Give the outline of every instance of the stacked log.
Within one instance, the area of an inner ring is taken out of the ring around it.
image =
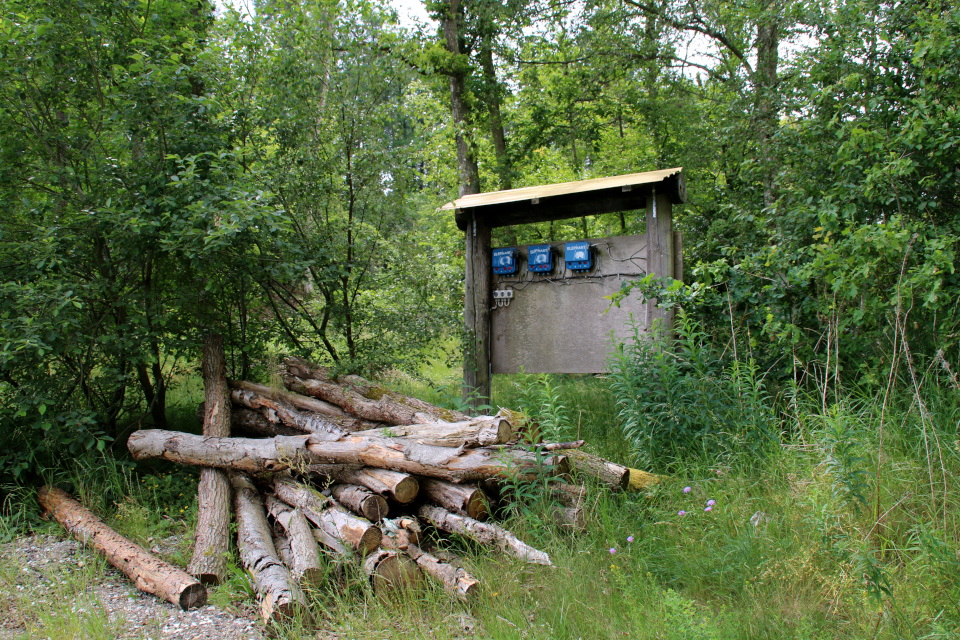
[[[234,510],[241,561],[254,578],[264,619],[273,620],[296,614],[308,615],[301,586],[314,586],[325,577],[323,555],[339,563],[356,562],[379,597],[388,598],[398,590],[417,588],[423,573],[457,598],[467,599],[477,592],[479,582],[449,554],[433,549],[421,532],[421,522],[437,535],[453,533],[528,563],[552,566],[550,557],[492,521],[500,485],[568,475],[572,456],[583,474],[619,491],[627,487],[631,470],[577,450],[584,442],[517,445],[513,424],[519,414],[504,409],[495,416],[472,417],[386,390],[356,375],[336,379],[325,369],[296,358],[285,359],[285,391],[246,381],[206,381],[213,389],[199,415],[204,416],[204,436],[161,430],[141,430],[131,435],[127,445],[135,460],[158,458],[191,465],[229,477],[234,489]],[[557,505],[555,518],[559,527],[575,532],[584,530],[584,488],[562,483],[552,483]],[[228,411],[215,404],[220,432],[208,431],[208,407],[229,396]],[[200,492],[201,512],[209,508],[210,493]],[[230,437],[229,429],[250,437]]]

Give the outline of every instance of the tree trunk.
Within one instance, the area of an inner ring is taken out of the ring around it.
[[[446,423],[412,424],[355,432],[354,435],[361,436],[408,438],[420,443],[438,446],[459,448],[460,447],[471,448],[508,443],[514,434],[510,424],[506,419],[497,417],[483,417],[457,423]]]
[[[620,491],[626,489],[629,480],[630,470],[626,467],[613,463],[598,456],[578,450],[568,450],[566,455],[572,468],[583,476],[596,479],[614,491]]]
[[[327,418],[317,414],[309,414],[298,411],[284,401],[271,399],[245,389],[232,389],[231,398],[236,404],[259,411],[270,422],[282,424],[288,427],[323,438],[336,440],[348,431],[342,429]]]
[[[229,380],[229,388],[250,391],[258,395],[271,400],[283,402],[299,410],[321,414],[327,417],[338,418],[346,415],[341,408],[324,401],[264,385],[247,381]]]
[[[292,507],[273,496],[266,496],[266,507],[268,512],[284,530],[290,549],[290,562],[286,564],[290,569],[294,578],[302,584],[316,585],[320,582],[323,576],[319,549],[306,518],[301,511]]]
[[[269,439],[231,438],[211,438],[178,432],[159,430],[140,430],[132,434],[128,440],[128,449],[135,460],[160,458],[183,464],[232,470],[258,474],[286,470],[291,463],[308,463],[309,457],[306,446],[310,436],[279,436]]]
[[[469,449],[463,450],[419,444],[408,440],[345,436],[336,442],[318,441],[315,435],[298,437],[278,436],[272,439],[209,438],[183,433],[158,430],[143,430],[133,433],[127,443],[134,459],[161,458],[180,463],[260,473],[282,471],[291,465],[334,464],[361,465],[442,479],[455,483],[472,482],[491,477],[505,477],[525,479],[566,473],[568,467],[567,458],[563,456],[540,457],[527,451],[504,447]]]
[[[428,478],[419,478],[420,492],[427,500],[446,509],[477,520],[484,520],[489,516],[488,498],[480,488],[475,485],[459,485]]]
[[[225,472],[218,469],[206,468],[201,470],[198,492],[199,509],[193,555],[187,569],[190,574],[196,576],[204,583],[216,584],[227,578],[226,557],[229,550],[230,496],[230,482]],[[230,437],[231,409],[227,384],[225,359],[222,335],[209,333],[205,338],[202,365],[205,392],[203,432],[204,437]]]
[[[483,545],[495,547],[507,554],[530,563],[553,566],[547,554],[525,544],[508,531],[494,524],[484,523],[467,517],[452,513],[444,509],[430,505],[421,505],[417,514],[441,530],[465,536]]]
[[[380,599],[389,601],[406,590],[415,588],[419,583],[419,568],[404,554],[382,549],[378,549],[375,553],[368,556],[363,563],[363,571],[369,578],[375,592]]]
[[[344,483],[362,486],[379,495],[385,496],[402,504],[407,504],[415,499],[419,490],[418,480],[408,474],[380,468],[365,467],[359,468],[346,468],[337,466],[315,465],[310,467],[311,471],[324,475]]]
[[[323,531],[322,542],[336,551],[345,547],[362,554],[366,554],[379,546],[382,535],[380,529],[367,520],[349,512],[331,499],[321,494],[313,488],[285,477],[278,476],[274,480],[274,489],[278,497],[285,502],[300,509],[307,518]],[[331,544],[326,540],[333,540],[336,544]]]
[[[287,436],[304,435],[303,431],[286,426],[279,422],[272,422],[257,411],[241,406],[233,405],[231,412],[231,432],[240,437],[248,437],[271,438],[278,435]],[[204,406],[202,402],[197,413],[201,414]]]
[[[275,549],[261,498],[250,479],[242,474],[237,473],[230,475],[235,494],[234,502],[237,524],[237,542],[242,564],[251,573],[260,601],[260,613],[266,622],[292,616],[300,609],[306,612],[305,599],[287,567],[282,563]]]
[[[330,489],[334,499],[349,509],[374,523],[379,522],[388,515],[388,506],[385,499],[363,487],[352,484],[333,484]]]
[[[207,598],[206,588],[191,576],[171,565],[158,559],[136,544],[119,535],[88,510],[63,491],[55,487],[45,486],[38,491],[38,500],[44,510],[48,512],[74,536],[84,544],[103,554],[110,564],[132,579],[138,589],[157,596],[179,606],[184,610],[205,605]]]

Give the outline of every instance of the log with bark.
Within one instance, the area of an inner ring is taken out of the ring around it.
[[[304,595],[294,580],[289,569],[281,561],[274,546],[263,503],[259,494],[251,480],[243,474],[235,473],[230,476],[234,491],[234,505],[237,522],[237,541],[242,564],[251,573],[260,601],[260,612],[265,621],[269,622],[292,616],[302,610],[306,613]]]
[[[199,509],[193,555],[187,569],[190,574],[196,576],[204,583],[218,583],[226,578],[227,570],[226,560],[229,549],[230,504],[231,500],[229,479],[224,471],[205,467],[201,472],[198,490]],[[227,384],[225,359],[222,335],[209,334],[205,337],[202,364],[205,393],[203,431],[205,437],[230,437],[231,419],[231,406]]]
[[[311,465],[309,469],[311,473],[319,474],[343,483],[359,485],[381,496],[385,496],[402,504],[407,504],[415,499],[419,491],[419,484],[416,478],[408,474],[381,468],[367,467],[348,467],[340,465]]]
[[[184,610],[205,605],[207,600],[207,589],[197,580],[183,571],[155,557],[138,545],[119,535],[92,513],[70,497],[67,493],[55,487],[45,486],[38,491],[38,500],[44,510],[48,512],[75,537],[86,545],[103,554],[110,564],[128,576],[140,590],[155,595],[180,607]]]
[[[420,579],[420,572],[416,564],[405,554],[381,548],[365,558],[362,566],[364,573],[370,578],[374,591],[378,597],[385,600],[389,600],[407,590],[415,589]]]
[[[231,398],[234,403],[253,410],[257,410],[270,422],[279,423],[304,433],[309,433],[323,438],[336,439],[349,431],[341,428],[325,416],[300,411],[283,401],[268,398],[249,390],[234,388],[231,392]]]
[[[364,555],[378,547],[382,536],[380,529],[364,518],[354,515],[329,498],[313,488],[287,477],[278,476],[274,478],[273,487],[278,497],[286,503],[296,507],[322,532],[319,541],[339,553],[345,548]]]
[[[384,498],[370,491],[364,487],[352,484],[337,483],[330,486],[331,494],[335,500],[355,513],[375,523],[380,521],[388,515],[388,505]]]
[[[230,381],[232,399],[234,403],[259,411],[271,421],[277,421],[303,432],[316,432],[329,430],[328,425],[332,425],[341,430],[349,432],[386,426],[384,423],[369,421],[345,413],[338,407],[314,398],[247,381]],[[322,407],[332,407],[333,410],[318,410]]]
[[[456,483],[473,482],[486,478],[499,476],[520,479],[536,478],[543,474],[560,475],[567,472],[566,457],[557,455],[544,458],[525,450],[502,447],[470,449],[464,450],[426,445],[398,439],[384,439],[346,435],[335,441],[325,441],[314,435],[298,437],[278,436],[272,439],[210,438],[163,430],[140,430],[131,435],[127,446],[135,459],[161,458],[185,464],[238,470],[254,474],[281,471],[292,466],[306,467],[312,464],[335,464],[362,465],[437,478]]]
[[[627,467],[611,462],[600,457],[580,450],[574,449],[565,452],[571,467],[577,472],[584,476],[596,479],[614,491],[626,490],[629,479],[630,471]]]
[[[494,524],[480,522],[471,518],[452,513],[442,508],[426,504],[419,507],[418,515],[434,526],[441,530],[465,536],[481,544],[496,548],[507,554],[530,563],[553,566],[547,554],[531,547],[518,539],[507,530]]]
[[[319,549],[306,518],[301,511],[272,496],[267,496],[265,502],[267,511],[284,531],[289,550],[289,561],[283,561],[291,571],[294,578],[302,584],[309,584],[314,585],[319,583],[324,573],[322,568]]]
[[[382,546],[390,550],[405,552],[413,559],[423,572],[440,583],[444,589],[461,600],[468,600],[478,592],[479,582],[464,569],[442,561],[435,556],[422,550],[418,545],[410,541],[406,531],[402,530],[397,533],[384,536]]]
[[[489,501],[485,493],[477,485],[461,484],[455,484],[429,478],[419,478],[421,495],[431,502],[446,509],[477,520],[485,520],[489,514]]]
[[[445,447],[470,448],[508,443],[514,435],[511,426],[507,419],[495,417],[482,417],[459,423],[436,423],[390,426],[377,429],[354,432],[355,436],[364,436],[398,438],[408,438],[423,444]]]

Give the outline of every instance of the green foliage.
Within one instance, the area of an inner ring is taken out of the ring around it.
[[[517,407],[527,417],[529,426],[526,432],[527,437],[539,436],[540,440],[547,442],[556,442],[573,440],[574,432],[568,409],[563,402],[561,387],[547,375],[522,374],[513,384],[517,386]]]
[[[656,335],[644,334],[638,325],[633,324],[633,335],[619,344],[611,359],[611,386],[615,395],[624,435],[630,442],[640,465],[657,469],[672,468],[693,458],[747,467],[760,464],[779,441],[779,428],[761,376],[754,362],[741,363],[735,360],[727,365],[709,344],[707,334],[688,316],[682,312],[678,314],[676,343],[665,343]]]

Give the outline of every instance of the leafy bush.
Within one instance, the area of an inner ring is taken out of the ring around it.
[[[712,460],[722,458],[728,463],[750,466],[761,460],[772,444],[778,441],[778,429],[772,403],[754,361],[724,363],[722,357],[707,345],[706,333],[682,312],[678,316],[677,339],[672,345],[665,342],[659,329],[644,335],[636,322],[632,326],[633,336],[618,344],[610,360],[612,383],[624,435],[631,443],[639,465],[651,468],[663,468],[676,461],[693,456]]]

